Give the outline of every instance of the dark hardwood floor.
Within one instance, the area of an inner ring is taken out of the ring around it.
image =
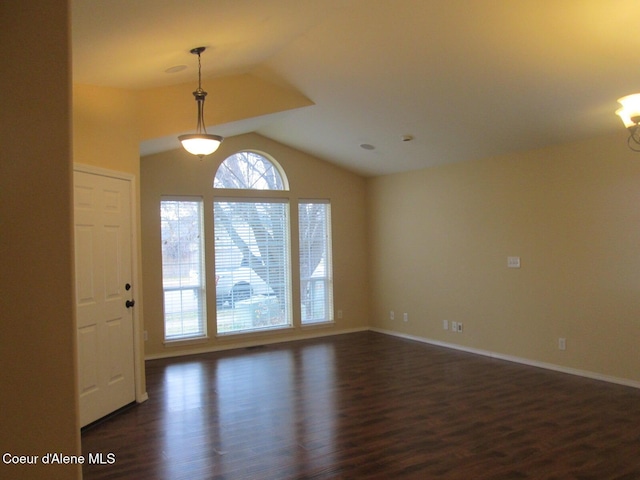
[[[463,353],[370,332],[363,332],[307,341],[147,362],[147,386],[150,399],[83,431],[83,453],[115,453],[113,465],[83,465],[84,480],[113,479],[193,480],[206,479],[409,479],[502,480],[517,479],[640,480],[640,390]]]

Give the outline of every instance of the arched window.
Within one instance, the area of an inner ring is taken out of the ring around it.
[[[225,159],[217,170],[214,181],[214,188],[233,189],[266,190],[288,190],[288,185],[284,174],[274,161],[259,153],[251,151],[241,151]]]
[[[214,237],[217,320],[217,334],[226,334],[255,331],[270,328],[284,328],[292,326],[292,295],[290,227],[291,221],[298,221],[300,270],[294,276],[300,283],[301,325],[333,321],[331,257],[330,201],[314,199],[297,201],[298,217],[291,220],[288,195],[259,194],[256,190],[285,191],[289,189],[286,176],[276,161],[254,151],[240,151],[224,160],[216,172],[214,180]]]

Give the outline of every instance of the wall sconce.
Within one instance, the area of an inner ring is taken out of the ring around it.
[[[615,112],[621,119],[629,132],[629,136],[627,141],[629,148],[640,153],[640,94],[632,94],[618,99],[618,102],[623,106]]]
[[[198,113],[196,133],[181,135],[178,138],[182,144],[186,151],[201,158],[216,151],[223,140],[223,137],[207,133],[204,121],[204,103],[207,92],[202,89],[201,84],[201,64],[200,57],[201,53],[205,51],[205,47],[196,47],[189,52],[198,56],[198,88],[193,94],[197,103]]]

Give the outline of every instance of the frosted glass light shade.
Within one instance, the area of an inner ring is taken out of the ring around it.
[[[202,157],[210,154],[216,151],[223,140],[223,137],[211,134],[186,134],[178,137],[186,151],[194,155]]]
[[[640,119],[640,94],[632,94],[619,98],[618,101],[623,107],[619,109],[615,113],[621,118],[626,128],[635,127]]]

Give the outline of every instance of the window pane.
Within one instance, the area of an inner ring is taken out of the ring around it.
[[[299,203],[300,260],[301,306],[302,323],[306,324],[333,321],[332,276],[330,220],[330,207],[328,203],[315,202]]]
[[[186,201],[162,200],[161,206],[162,269],[163,275],[165,340],[173,340],[206,336],[204,290],[202,234],[202,201]]]
[[[254,152],[248,151],[244,151],[235,154],[229,157],[219,166],[214,179],[214,188],[237,189],[268,190],[286,190],[284,182],[281,174],[272,162],[264,156]]]
[[[218,334],[252,331],[270,328],[287,327],[291,325],[290,302],[290,276],[289,255],[288,204],[280,202],[216,201],[214,205],[214,215],[216,275],[217,322]]]

